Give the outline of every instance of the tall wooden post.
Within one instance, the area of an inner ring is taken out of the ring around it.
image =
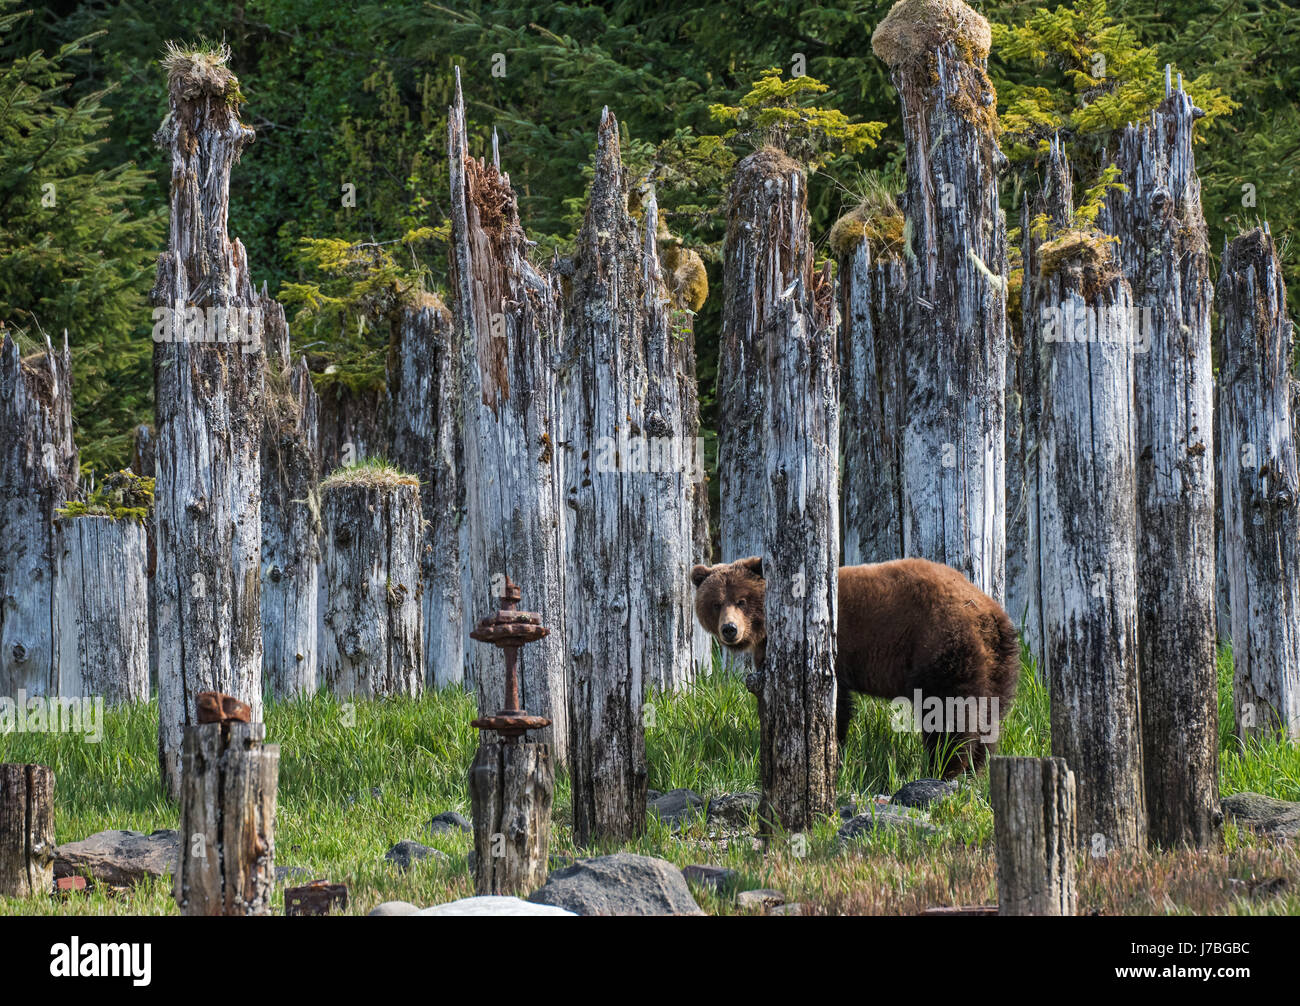
[[[1215,583],[1215,509],[1211,297],[1208,243],[1192,149],[1195,109],[1181,86],[1168,94],[1149,122],[1127,127],[1121,134],[1116,162],[1125,191],[1111,191],[1105,225],[1118,238],[1118,260],[1132,288],[1136,324],[1135,387],[1138,524],[1137,548],[1140,680],[1146,797],[1151,838],[1162,845],[1205,848],[1217,840],[1219,820]]]
[[[521,670],[521,699],[530,709],[553,722],[538,738],[550,746],[558,765],[566,764],[568,736],[568,668],[564,605],[563,458],[555,369],[562,365],[558,281],[540,275],[527,260],[527,242],[519,221],[515,194],[497,165],[470,158],[463,100],[457,75],[456,100],[448,115],[452,237],[450,263],[453,311],[465,360],[465,480],[468,527],[468,603],[487,605],[501,591],[506,571],[528,586],[535,606],[553,632],[529,652]],[[499,676],[493,674],[481,647],[467,653],[481,711],[499,708],[503,700]]]
[[[321,580],[325,599],[320,614],[320,663],[322,683],[340,697],[421,694],[424,675],[420,555],[422,540],[422,517],[418,479],[392,470],[343,469],[321,482],[323,533]]]
[[[779,299],[763,333],[766,348],[765,453],[767,467],[766,516],[764,523],[764,565],[767,641],[759,688],[761,803],[759,816],[765,830],[804,831],[819,817],[833,813],[838,755],[836,744],[836,620],[837,616],[839,387],[834,325],[798,280]]]
[[[159,763],[166,791],[178,795],[183,729],[192,723],[194,696],[200,691],[218,689],[248,703],[259,720],[262,698],[262,627],[260,606],[262,389],[263,385],[262,309],[250,280],[245,249],[226,233],[230,169],[255,134],[238,120],[238,83],[219,54],[174,52],[167,58],[170,110],[156,137],[172,159],[169,243],[159,260],[151,299],[156,308],[154,364],[157,453],[155,532],[157,556],[155,581],[159,691]]]
[[[465,530],[464,447],[463,356],[451,315],[435,295],[422,295],[419,302],[406,306],[393,324],[388,381],[388,412],[394,463],[419,477],[424,526],[420,552],[426,683],[434,687],[458,685],[463,681],[465,620],[462,575],[462,540]]]
[[[1006,228],[998,197],[998,174],[1005,160],[997,145],[996,95],[985,71],[991,34],[987,21],[959,0],[905,0],[896,4],[871,37],[874,52],[888,65],[902,104],[908,181],[901,206],[907,222],[908,313],[900,349],[908,389],[901,442],[903,553],[950,564],[996,600],[1003,597],[1005,556],[1004,489],[1004,424]]]
[[[318,401],[305,358],[291,362],[288,330],[282,305],[263,295],[261,299],[268,360],[265,391],[265,419],[261,449],[262,506],[261,605],[263,639],[263,677],[270,693],[280,698],[316,693],[318,662],[318,574],[321,525],[319,488]]]
[[[1300,484],[1297,474],[1297,442],[1300,438],[1299,397],[1293,368],[1294,326],[1288,315],[1280,261],[1268,227],[1240,235],[1225,247],[1217,295],[1221,332],[1220,403],[1222,440],[1219,465],[1223,491],[1223,515],[1234,665],[1234,701],[1237,731],[1243,736],[1265,736],[1281,728],[1289,738],[1300,738]]]
[[[765,436],[761,406],[765,396],[766,357],[762,339],[780,297],[796,279],[802,281],[805,290],[812,290],[813,270],[805,174],[799,164],[776,148],[764,148],[740,160],[731,179],[724,267],[724,298],[717,382],[721,561],[729,562],[762,552],[766,502],[766,465],[762,450]]]
[[[1000,915],[1071,916],[1076,913],[1075,862],[1077,853],[1075,776],[1063,758],[992,758],[989,764],[990,801],[994,814]]]
[[[1041,424],[1037,465],[1044,664],[1051,688],[1052,754],[1065,759],[1078,777],[1079,841],[1096,856],[1117,848],[1143,848],[1146,834],[1138,696],[1133,389],[1132,295],[1101,236],[1066,228],[1032,250],[1036,267],[1031,311],[1025,316],[1025,338],[1037,340],[1040,357]],[[1052,221],[1071,220],[1070,169],[1059,145],[1052,146],[1045,196]]]
[[[0,897],[28,897],[50,892],[53,885],[52,863],[55,857],[54,806],[54,774],[48,766],[29,764],[0,764]]]
[[[230,697],[210,692],[197,696],[197,723],[186,728],[183,748],[179,862],[174,877],[174,896],[183,916],[235,916],[268,915],[274,879],[274,835],[279,769],[279,745],[264,744],[265,725],[247,720],[250,710]]]
[[[44,351],[21,359],[17,343],[6,333],[0,352],[0,542],[0,695],[16,697],[20,689],[32,696],[57,694],[58,684],[53,630],[56,622],[57,547],[53,522],[55,508],[73,496],[78,480],[78,453],[72,438],[70,363],[66,334],[62,351],[56,354],[47,336]]]

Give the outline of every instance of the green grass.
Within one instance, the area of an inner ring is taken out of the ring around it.
[[[461,833],[431,836],[425,828],[432,815],[451,809],[470,816],[466,774],[477,743],[472,696],[453,689],[410,698],[344,704],[324,693],[309,700],[266,703],[267,737],[281,748],[275,860],[350,886],[352,912],[364,912],[381,900],[398,899],[426,905],[473,894],[467,863],[470,839]],[[706,834],[702,817],[677,834],[652,818],[646,834],[627,849],[665,857],[681,865],[706,862],[738,869],[742,888],[774,886],[832,911],[907,911],[919,904],[993,900],[995,876],[991,871],[992,816],[987,803],[987,773],[964,779],[957,795],[931,809],[938,836],[928,839],[877,832],[849,855],[836,846],[837,819],[825,820],[803,837],[803,850],[782,840],[759,852],[745,836],[723,849]],[[0,734],[0,762],[43,762],[56,772],[56,842],[65,843],[111,827],[144,831],[178,827],[178,811],[157,789],[155,703],[106,710],[102,742],[89,744],[75,734]],[[758,789],[758,725],[754,702],[737,676],[720,671],[715,669],[685,693],[649,695],[646,740],[650,788],[688,787],[705,796]],[[887,703],[860,699],[837,781],[841,801],[893,792],[906,781],[927,774],[917,735],[894,732]],[[1221,658],[1221,707],[1228,721],[1221,735],[1223,793],[1249,789],[1283,799],[1300,800],[1300,749],[1281,740],[1240,742],[1231,734],[1231,657]],[[169,885],[153,882],[122,893],[103,889],[66,901],[0,899],[0,915],[42,912],[175,913]],[[1028,659],[1016,704],[1002,727],[1001,754],[1042,755],[1050,753],[1049,698]],[[1113,864],[1092,880],[1103,910],[1167,910],[1146,902],[1146,887],[1176,884],[1181,873],[1158,858],[1124,872]],[[1196,868],[1226,890],[1227,875],[1293,871],[1295,853],[1264,850],[1253,836],[1228,826],[1224,857]],[[382,861],[384,853],[398,840],[410,838],[439,849],[449,858],[401,871]],[[569,782],[562,773],[556,780],[552,853],[573,855]],[[1294,893],[1263,907],[1198,891],[1185,896],[1206,911],[1300,910]],[[729,897],[697,890],[702,907],[723,914],[734,911]]]

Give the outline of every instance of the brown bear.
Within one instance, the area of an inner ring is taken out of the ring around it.
[[[912,558],[838,569],[837,680],[837,734],[841,744],[846,739],[855,692],[888,699],[906,711],[921,734],[931,765],[946,778],[979,768],[996,741],[998,727],[1015,697],[1020,671],[1020,648],[1015,629],[1004,609],[953,568],[927,560]],[[730,651],[751,653],[756,673],[746,680],[751,691],[757,691],[765,656],[765,584],[761,558],[756,557],[725,564],[694,567],[690,575],[696,590],[695,610],[700,624]]]

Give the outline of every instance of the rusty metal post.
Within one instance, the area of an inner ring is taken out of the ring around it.
[[[505,707],[492,715],[480,716],[471,723],[481,731],[496,731],[498,740],[482,738],[469,774],[475,844],[475,884],[477,894],[526,894],[546,882],[554,773],[549,745],[519,740],[528,732],[550,726],[549,718],[531,715],[520,707],[518,681],[518,649],[549,634],[537,613],[517,610],[522,592],[507,576],[500,599],[501,609],[480,621],[470,637],[499,647],[505,653]]]

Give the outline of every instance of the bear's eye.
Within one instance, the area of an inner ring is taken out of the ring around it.
[[[744,609],[747,603],[742,599],[737,601],[736,606],[740,609]]]
[[[714,602],[713,609],[715,612],[720,610],[722,606],[720,602]]]

